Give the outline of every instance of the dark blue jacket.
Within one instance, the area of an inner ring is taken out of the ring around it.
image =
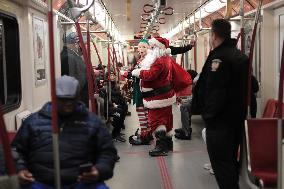
[[[105,126],[98,117],[88,111],[83,103],[78,103],[76,111],[72,116],[65,117],[59,116],[58,125],[60,129],[59,138],[60,164],[61,168],[61,181],[63,185],[75,183],[79,174],[79,166],[86,163],[93,163],[98,170],[101,181],[111,178],[113,175],[113,171],[117,152],[114,146],[111,138]],[[20,128],[12,144],[13,150],[18,156],[16,158],[18,171],[21,170],[28,169],[34,176],[36,180],[50,185],[54,185],[54,173],[52,139],[51,116],[51,103],[46,103],[40,111],[33,114],[26,119]]]

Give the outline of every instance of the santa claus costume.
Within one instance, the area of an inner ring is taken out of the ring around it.
[[[145,58],[141,63],[141,68],[132,71],[132,75],[141,78],[141,88],[143,99],[143,103],[146,108],[148,108],[148,122],[152,132],[156,138],[156,145],[154,149],[149,151],[149,156],[158,156],[167,155],[168,151],[172,151],[173,145],[171,133],[173,126],[172,104],[176,101],[176,97],[172,85],[172,64],[176,62],[168,55],[169,40],[160,37],[150,39],[149,42],[151,49],[148,53]]]

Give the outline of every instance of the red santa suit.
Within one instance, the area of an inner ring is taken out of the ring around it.
[[[145,61],[141,61],[141,69],[133,71],[133,74],[138,76],[141,80],[141,89],[143,97],[143,103],[146,108],[148,108],[148,122],[152,132],[156,131],[160,129],[164,129],[168,132],[172,130],[173,126],[172,104],[175,103],[176,99],[175,93],[172,87],[172,67],[173,59],[167,55],[165,50],[160,47],[168,47],[168,45],[162,43],[155,39],[148,41],[154,43],[155,43],[157,47],[156,52],[157,50],[160,52],[160,56],[153,58],[149,57],[151,53],[146,54]]]

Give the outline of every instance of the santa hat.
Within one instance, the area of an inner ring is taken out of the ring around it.
[[[153,37],[155,38],[151,38],[149,41],[150,46],[151,45],[155,45],[159,47],[160,48],[166,48],[165,53],[167,54],[171,54],[171,49],[169,47],[169,40],[165,39],[167,38],[157,37]]]

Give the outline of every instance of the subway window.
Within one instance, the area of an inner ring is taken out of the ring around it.
[[[13,17],[2,13],[0,13],[0,98],[1,110],[5,113],[12,111],[20,106],[21,98],[21,80],[20,63],[19,40],[19,32],[17,20]]]

